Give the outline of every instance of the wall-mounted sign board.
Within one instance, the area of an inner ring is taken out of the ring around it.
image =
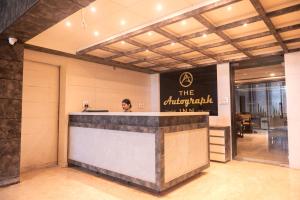
[[[210,115],[218,115],[218,107],[217,84],[217,72],[216,65],[204,67],[180,71],[176,71],[167,73],[160,74],[160,108],[161,112],[191,112],[206,111],[210,112]]]

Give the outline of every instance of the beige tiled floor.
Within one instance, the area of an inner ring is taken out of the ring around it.
[[[288,152],[280,149],[271,149],[271,151],[268,147],[268,135],[266,134],[257,133],[253,134],[245,134],[243,138],[238,138],[237,147],[237,158],[247,158],[265,161],[271,163],[274,161],[276,163],[287,164],[288,162]]]
[[[211,163],[211,167],[205,171],[202,175],[177,188],[162,196],[158,196],[124,185],[71,168],[49,168],[26,173],[21,176],[22,182],[19,184],[0,189],[0,199],[3,200],[95,200],[138,200],[161,199],[192,200],[233,200],[237,199],[241,200],[277,200],[300,199],[300,170],[297,170],[275,166],[241,161],[233,161],[226,164],[216,163]]]

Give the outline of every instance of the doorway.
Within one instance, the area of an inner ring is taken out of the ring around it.
[[[57,165],[58,157],[58,133],[59,111],[59,67],[52,65],[24,59],[23,80],[23,90],[22,113],[21,142],[21,172],[22,172],[38,168],[53,166]]]
[[[236,140],[236,155],[234,159],[254,161],[273,164],[286,165],[288,164],[288,140],[286,100],[286,93],[284,67],[281,63],[264,66],[246,67],[234,70],[234,82],[233,93],[235,105],[234,106],[234,132]]]

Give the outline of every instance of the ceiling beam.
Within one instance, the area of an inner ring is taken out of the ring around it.
[[[253,57],[255,58],[250,58],[250,59],[246,57],[242,58],[234,59],[228,59],[223,61],[226,62],[241,62],[255,60],[269,57],[280,56],[281,56],[285,53],[282,50],[280,51],[275,52],[271,53],[263,54]],[[216,63],[204,63],[206,64],[202,64],[198,65],[195,67],[193,68],[203,67],[215,64],[218,64]],[[179,70],[177,67],[176,69],[172,69],[161,72],[159,71],[157,72],[164,73],[170,72],[174,71],[178,71]],[[290,52],[296,52],[300,51],[300,48],[294,48],[296,49],[291,49]],[[184,70],[184,68],[180,69],[183,70]]]
[[[264,44],[252,47],[245,48],[246,51],[252,51],[267,48],[277,46],[279,46],[279,44],[278,42],[274,42],[272,43]],[[231,55],[241,53],[237,50],[233,50],[233,51],[224,52],[216,54],[214,55],[219,56]],[[293,38],[295,39],[284,40],[283,42],[287,44],[293,43],[300,42],[300,38]],[[189,60],[194,61],[204,60],[208,58],[201,57],[197,57],[189,59]],[[160,67],[161,67],[161,65],[158,65],[154,66],[146,67],[149,69],[154,69]],[[257,56],[253,56],[250,58],[257,58],[262,57],[259,55]],[[243,59],[247,59],[245,58],[239,58],[236,60]]]
[[[260,1],[258,0],[250,0],[250,1],[256,10],[259,14],[259,15],[262,19],[266,25],[269,29],[272,34],[279,43],[281,47],[285,53],[288,53],[288,48],[286,44],[285,45],[281,37],[277,32],[274,25],[270,19],[267,15]]]
[[[185,63],[192,65],[194,65],[196,64],[192,62],[181,58],[174,57],[170,55],[167,53],[165,53],[156,49],[151,49],[150,51],[154,52],[155,53],[171,59],[174,60],[176,60],[180,62]],[[128,39],[125,41],[133,45],[143,48],[147,48],[148,47],[138,42],[131,39]]]
[[[253,23],[261,20],[261,16],[256,16],[241,20],[240,20],[227,24],[216,27],[214,28],[218,31],[222,31],[240,26],[247,24]],[[286,14],[290,12],[299,11],[300,9],[300,4],[297,4],[292,6],[267,13],[267,16],[272,17],[274,17]],[[203,36],[205,34],[210,34],[214,32],[211,30],[205,30],[203,31],[197,32],[185,35],[177,38],[178,41],[188,40]],[[140,48],[139,49],[129,50],[131,51],[122,52],[122,54],[109,57],[109,59],[113,59],[122,56],[124,56],[141,52],[145,50],[146,49]],[[149,46],[148,49],[153,49],[161,47],[172,43],[172,40],[168,40],[166,41],[154,44]],[[219,43],[220,45],[215,44],[217,45],[209,44],[213,46],[206,45],[198,48],[205,49],[220,46],[228,44],[228,42],[227,41],[223,41]],[[253,38],[249,37],[249,39],[252,39],[260,37],[267,36],[273,34],[269,31],[265,32],[260,34],[262,35],[253,35],[254,37]],[[233,42],[239,42],[238,40],[232,39]]]
[[[206,56],[219,62],[221,62],[221,59],[220,59],[209,53],[199,48],[198,48],[191,44],[186,41],[179,41],[177,37],[164,30],[160,28],[156,28],[154,31],[168,38],[174,42],[177,42],[186,47],[192,49],[192,50],[200,53]]]
[[[76,55],[55,50],[37,46],[32,45],[24,43],[24,48],[31,50],[47,53],[60,56],[82,60],[95,63],[113,67],[125,69],[133,71],[136,71],[149,74],[156,73],[156,72],[150,69],[143,68],[130,65],[115,61],[108,61],[102,58],[96,57],[97,56],[85,55]]]
[[[236,43],[223,32],[219,30],[217,30],[215,26],[202,16],[201,15],[197,15],[193,17],[200,22],[203,25],[207,28],[212,31],[229,44],[236,48],[237,49],[242,53],[246,55],[246,56],[250,58],[253,57],[251,54],[240,47],[240,45]]]
[[[232,39],[233,42],[240,42],[263,37],[272,35],[273,34],[269,31],[264,31],[266,32],[263,32],[251,35],[239,37],[239,38]],[[288,32],[286,31],[291,31],[295,30],[300,29],[300,24],[294,24],[296,25],[292,25],[284,27],[275,30],[279,33]],[[206,45],[200,46],[197,48],[204,49],[208,49],[210,48],[222,46],[227,44],[226,40],[221,42],[218,42]],[[183,54],[193,52],[193,50],[189,49],[186,50],[177,52],[172,56],[180,55],[178,54]],[[137,61],[134,64],[140,63]],[[260,48],[260,46],[257,47]],[[192,59],[191,59],[192,61],[194,60]]]
[[[78,51],[77,54],[84,54],[90,51],[92,51],[101,47],[127,39],[147,32],[153,30],[153,29],[162,27],[170,24],[175,23],[184,19],[186,19],[195,15],[201,14],[205,12],[206,12],[219,8],[241,1],[242,0],[220,0],[218,1],[210,4],[187,12],[179,15],[175,17],[168,18],[159,22],[153,24],[137,30],[129,32],[129,33],[122,35],[116,37],[111,39],[91,46],[84,49]]]
[[[127,57],[137,60],[132,62],[139,62],[137,63],[143,62],[147,62],[153,64],[158,64],[155,62],[153,62],[153,60],[146,58],[142,58],[132,55],[127,55]],[[111,48],[105,47],[101,47],[101,50],[107,51],[115,54],[118,54],[123,53],[119,51]],[[113,60],[108,58],[107,58],[103,58],[108,61]],[[131,62],[127,63],[125,63],[131,65]],[[158,60],[157,57],[156,60]],[[160,57],[159,59],[161,59]]]

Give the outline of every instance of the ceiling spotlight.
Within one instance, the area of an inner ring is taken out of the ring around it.
[[[91,12],[95,13],[97,11],[96,7],[93,6],[90,8]]]
[[[245,23],[243,25],[244,27],[248,27],[246,26],[249,24]]]
[[[173,42],[172,41],[171,46],[174,46],[175,44],[175,42]]]
[[[231,5],[230,7],[229,5],[227,8],[228,11],[231,11],[232,9]]]
[[[121,41],[121,44],[124,45],[125,43],[125,41]]]
[[[120,22],[120,23],[123,27],[126,23],[126,22],[123,18]]]
[[[156,5],[156,9],[157,11],[161,11],[163,8],[162,3],[161,5],[160,3]]]
[[[144,51],[148,53],[150,51],[147,49]]]
[[[70,26],[72,25],[70,21],[66,21],[65,25],[68,27],[72,27]]]
[[[208,37],[206,36],[208,35],[204,33],[202,36],[204,38]]]
[[[181,25],[186,25],[186,20],[182,20],[181,23]]]
[[[152,31],[149,31],[148,34],[148,36],[152,36],[153,32],[152,34]]]
[[[271,77],[275,76],[275,73],[271,73],[270,75]]]
[[[94,31],[94,36],[97,36],[95,37],[99,36],[99,32],[98,31]]]

